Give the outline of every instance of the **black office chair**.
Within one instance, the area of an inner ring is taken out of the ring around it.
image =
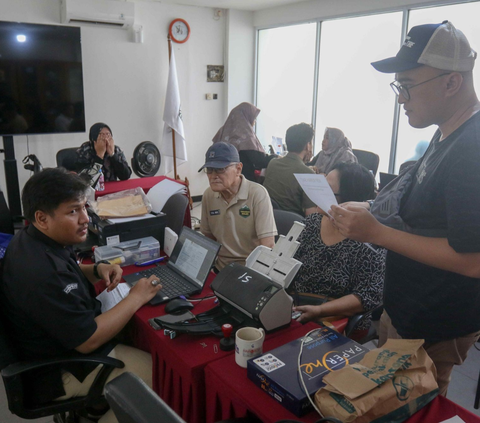
[[[296,213],[288,211],[278,209],[274,209],[273,212],[278,234],[279,235],[287,235],[289,231],[293,225],[295,221],[302,223],[305,221],[304,217]]]
[[[188,204],[188,198],[186,195],[179,193],[173,195],[168,199],[163,208],[162,212],[166,214],[166,226],[170,228],[178,235],[179,235],[183,226],[186,211]]]
[[[70,171],[77,171],[76,165],[77,155],[78,146],[73,148],[67,148],[59,150],[56,155],[56,159],[57,167],[63,167]]]
[[[67,412],[71,415],[84,409],[104,401],[102,392],[108,376],[114,368],[124,368],[122,361],[108,357],[98,357],[92,356],[38,360],[30,362],[18,362],[16,350],[5,328],[3,316],[0,316],[0,367],[7,398],[9,410],[14,414],[24,419],[34,419],[47,416],[54,416],[55,423],[67,423]],[[59,368],[68,363],[82,363],[103,364],[102,368],[98,374],[86,397],[78,397],[36,405],[35,399],[29,389],[29,375],[38,370],[49,368]]]
[[[273,209],[280,209],[280,206],[276,200],[274,200],[271,196],[270,198],[272,205]]]
[[[373,175],[376,176],[379,164],[380,159],[378,155],[372,152],[357,149],[353,149],[353,154],[357,157],[358,163],[364,166],[369,170],[372,171]]]
[[[179,416],[150,388],[139,377],[134,374],[129,372],[125,372],[108,383],[105,388],[105,396],[119,423],[185,423],[185,421]],[[230,422],[241,423],[260,423],[260,420],[253,418],[237,418],[222,421],[225,423]]]

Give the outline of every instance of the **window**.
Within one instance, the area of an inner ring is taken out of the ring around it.
[[[401,108],[396,130],[394,123],[396,97],[389,86],[395,75],[378,73],[369,63],[395,55],[403,41],[402,28],[403,11],[348,18],[270,29],[258,30],[257,105],[262,111],[257,122],[257,134],[264,145],[270,144],[272,136],[284,138],[286,129],[291,125],[301,122],[316,122],[315,153],[320,151],[325,127],[336,127],[342,130],[351,141],[354,149],[373,151],[380,156],[379,172],[393,171],[397,173],[401,164],[407,160],[419,158],[417,149],[428,143],[436,130],[436,126],[420,129],[411,128]],[[447,19],[464,32],[474,49],[480,53],[480,33],[477,22],[480,11],[480,0],[443,6],[414,9],[408,12],[408,28],[425,23],[438,23]],[[315,97],[313,94],[315,73],[316,32],[317,24],[320,28],[318,87]],[[480,87],[480,63],[474,71],[475,86]],[[391,151],[392,137],[397,132],[396,151]],[[316,108],[316,116],[311,115]]]
[[[272,143],[272,136],[281,137],[285,143],[285,132],[291,125],[303,122],[311,123],[314,86],[316,23],[262,30],[259,31],[258,42],[257,108],[262,109],[257,119],[256,133],[261,143],[266,147]]]
[[[394,95],[389,86],[392,77],[378,72],[370,65],[372,61],[383,59],[399,48],[402,19],[402,12],[327,21],[322,23],[320,51],[320,60],[316,124],[317,135],[315,153],[320,151],[325,127],[336,127],[342,130],[352,143],[354,149],[360,149],[374,152],[380,156],[379,170],[386,172],[388,168],[395,103]]]

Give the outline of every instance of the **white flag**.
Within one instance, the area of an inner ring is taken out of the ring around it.
[[[165,173],[171,172],[174,168],[173,161],[172,130],[175,131],[175,138],[177,166],[187,160],[187,156],[184,131],[182,118],[181,105],[174,54],[174,49],[172,48],[169,68],[169,72],[163,120],[164,126],[162,146],[161,150],[165,165]]]

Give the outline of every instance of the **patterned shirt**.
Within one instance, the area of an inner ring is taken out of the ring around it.
[[[360,300],[366,312],[372,310],[382,302],[386,250],[382,249],[374,251],[362,243],[348,239],[327,247],[322,240],[320,234],[322,215],[316,213],[308,216],[305,221],[306,226],[299,239],[301,244],[294,257],[303,263],[295,281],[295,286],[298,292],[317,294],[335,298],[339,298],[354,293]],[[371,320],[367,319],[356,329],[368,329]]]
[[[105,181],[127,180],[130,178],[132,171],[129,166],[126,158],[123,152],[119,147],[115,145],[114,150],[114,154],[110,157],[106,152],[103,160],[97,156],[93,143],[90,140],[81,145],[77,152],[76,169],[79,171],[91,167],[96,163],[102,164],[102,173],[103,171]]]

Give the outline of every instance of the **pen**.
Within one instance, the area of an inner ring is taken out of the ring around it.
[[[145,266],[153,264],[164,261],[167,257],[168,256],[164,256],[151,260],[143,262],[135,262],[135,265],[138,266]]]

